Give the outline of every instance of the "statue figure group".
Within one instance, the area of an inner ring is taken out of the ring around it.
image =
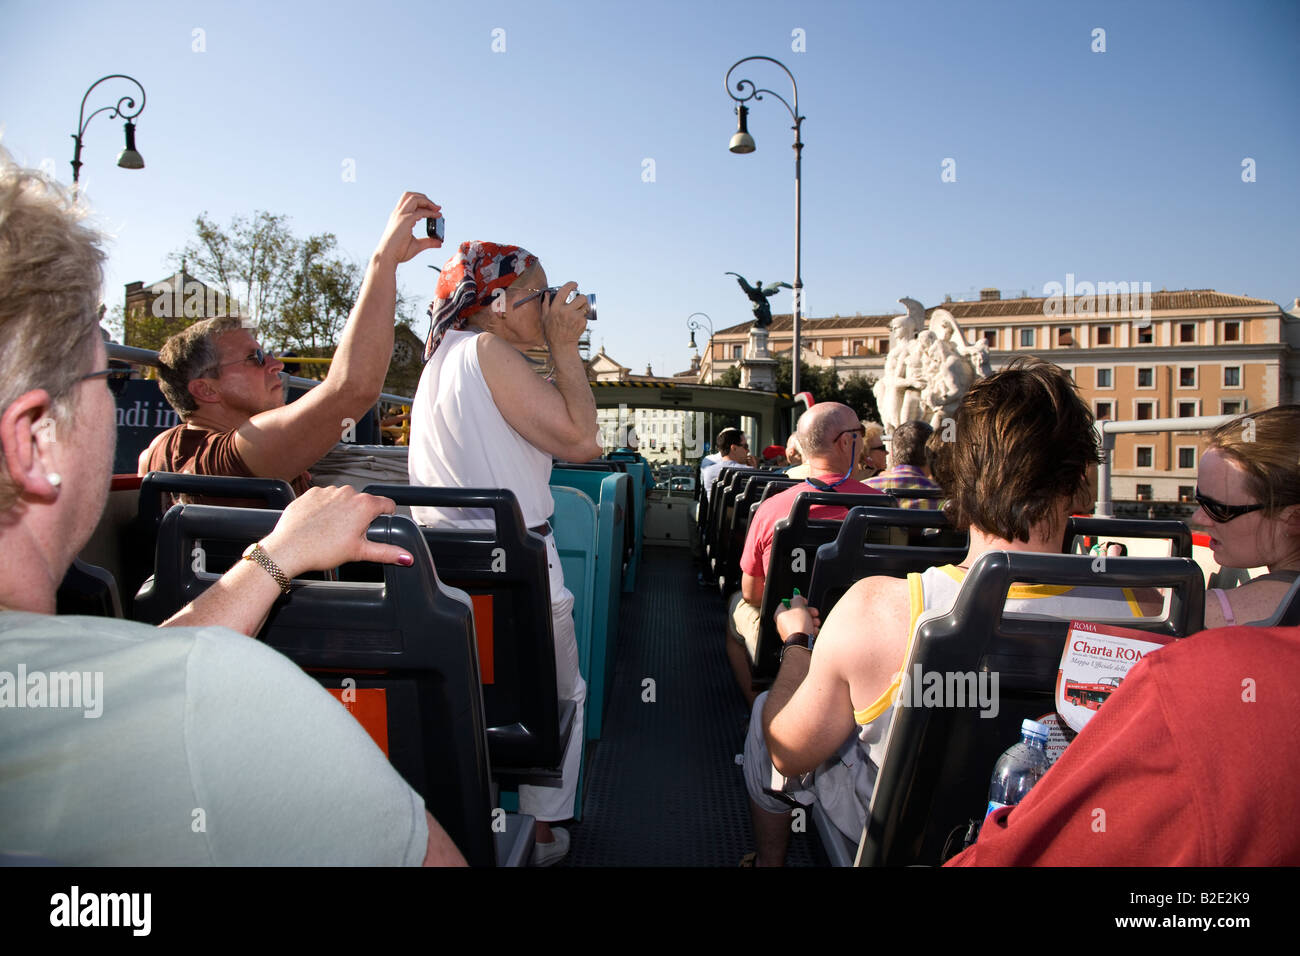
[[[899,300],[908,312],[892,319],[890,347],[883,374],[873,389],[885,428],[890,431],[904,422],[916,420],[926,421],[938,432],[944,419],[953,416],[962,397],[974,381],[991,374],[987,343],[981,339],[969,346],[951,313],[943,309],[935,309],[928,322],[921,302],[906,297]]]

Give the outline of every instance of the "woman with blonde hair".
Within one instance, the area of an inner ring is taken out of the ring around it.
[[[1300,404],[1278,406],[1241,417],[1215,429],[1199,464],[1195,499],[1199,506],[1190,521],[1207,529],[1214,558],[1220,566],[1243,569],[1266,566],[1269,572],[1233,589],[1211,589],[1206,599],[1206,628],[1261,621],[1273,615],[1300,573]]]

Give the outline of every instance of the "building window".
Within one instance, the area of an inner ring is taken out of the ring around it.
[[[1191,502],[1193,499],[1195,486],[1178,485],[1179,500],[1183,502]]]
[[[1019,341],[1020,347],[1034,347],[1036,339],[1036,330],[1032,328],[1022,328],[1019,332]]]
[[[1135,463],[1137,468],[1150,468],[1154,467],[1154,446],[1136,446],[1136,454]]]
[[[1113,387],[1113,370],[1110,368],[1096,368],[1096,388],[1101,389],[1109,389]]]
[[[1112,344],[1112,326],[1098,326],[1095,331],[1095,344],[1099,346],[1108,346]]]
[[[1153,330],[1153,326],[1149,325],[1137,329],[1137,340],[1138,344],[1152,344],[1154,339]]]
[[[731,359],[738,360],[742,358],[743,345],[732,345],[732,352]]]
[[[1136,374],[1136,385],[1138,388],[1149,389],[1155,387],[1154,376],[1154,367],[1138,367]]]
[[[1178,468],[1183,469],[1192,469],[1196,467],[1196,448],[1191,446],[1179,446],[1177,450],[1178,462]],[[1180,489],[1180,497],[1183,496]]]
[[[1135,489],[1138,500],[1150,501],[1153,497],[1152,489],[1152,485],[1148,484],[1137,484]]]
[[[1196,341],[1196,327],[1195,323],[1179,323],[1179,342],[1183,344],[1194,344]]]
[[[1113,403],[1109,401],[1098,401],[1094,403],[1095,409],[1094,417],[1098,420],[1108,420],[1113,418]]]
[[[1197,383],[1197,367],[1179,367],[1179,388],[1195,388]]]
[[[1183,418],[1194,417],[1198,414],[1197,406],[1198,402],[1194,400],[1182,400],[1177,403],[1177,417]]]
[[[881,355],[885,355],[888,353],[890,344],[888,339],[880,339],[876,347],[876,351]]]
[[[1241,367],[1237,366],[1226,366],[1223,371],[1224,373],[1223,383],[1226,388],[1241,388]]]
[[[1135,402],[1135,418],[1138,420],[1148,420],[1156,417],[1156,402],[1139,400]]]
[[[1244,402],[1241,400],[1220,400],[1221,409],[1220,413],[1224,415],[1240,415],[1244,410]]]
[[[985,329],[980,332],[990,350],[996,350],[998,346],[998,331],[995,329]]]
[[[850,343],[850,355],[858,355],[865,346],[865,340],[852,340]]]
[[[1226,321],[1223,326],[1223,342],[1241,342],[1241,325],[1240,321]]]
[[[1073,327],[1062,327],[1057,329],[1057,345],[1062,347],[1074,345]]]

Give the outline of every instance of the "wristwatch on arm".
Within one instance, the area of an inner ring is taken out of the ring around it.
[[[785,639],[780,655],[779,662],[783,662],[786,652],[790,647],[794,646],[806,648],[810,653],[812,652],[815,638],[807,633],[797,632]]]
[[[283,594],[288,594],[290,590],[290,580],[273,560],[259,542],[255,542],[243,552],[242,559],[256,563],[269,573],[280,588]]]

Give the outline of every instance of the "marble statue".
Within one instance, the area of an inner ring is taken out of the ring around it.
[[[883,374],[873,389],[884,426],[890,432],[904,422],[915,420],[926,421],[938,431],[945,418],[954,416],[961,398],[974,381],[991,374],[987,343],[981,340],[969,345],[951,312],[936,308],[927,322],[924,306],[916,300],[905,297],[898,301],[908,310],[891,321],[891,342]]]

